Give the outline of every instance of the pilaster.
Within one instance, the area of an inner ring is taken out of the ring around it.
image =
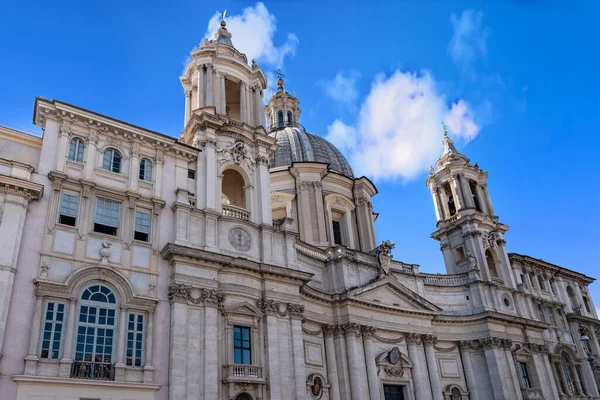
[[[330,396],[330,400],[340,400],[340,389],[338,377],[337,364],[334,341],[333,336],[334,336],[335,326],[331,325],[323,325],[322,329],[325,340],[326,360],[327,373],[330,386],[329,394]]]
[[[470,393],[470,400],[480,400],[480,397],[477,382],[476,375],[473,368],[471,356],[471,349],[472,343],[469,341],[459,341],[458,345],[463,367],[467,384],[467,388]]]
[[[433,335],[423,335],[422,340],[424,344],[428,373],[429,371],[429,380],[431,385],[432,391],[432,398],[435,400],[444,400],[441,386],[435,353],[434,345],[438,338]]]
[[[412,375],[412,379],[414,384],[415,394],[415,400],[431,400],[433,397],[429,383],[429,379],[426,373],[426,365],[422,365],[423,353],[423,349],[421,346],[421,338],[419,334],[411,333],[406,335],[408,351],[410,360],[413,362]]]

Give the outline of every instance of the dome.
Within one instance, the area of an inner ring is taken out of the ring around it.
[[[271,133],[270,136],[276,138],[279,147],[274,153],[271,160],[271,168],[291,165],[294,162],[315,162],[329,164],[330,169],[350,178],[354,178],[353,172],[347,160],[335,146],[325,139],[319,136],[307,132],[303,128],[293,127],[286,127]]]

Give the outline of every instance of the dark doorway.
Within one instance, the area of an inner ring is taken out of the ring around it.
[[[403,400],[405,399],[404,394],[404,386],[386,385],[384,385],[384,399],[387,400]]]
[[[246,393],[240,393],[236,398],[236,400],[252,400],[251,396]]]

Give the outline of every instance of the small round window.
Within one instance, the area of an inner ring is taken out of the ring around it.
[[[508,307],[510,307],[510,301],[509,299],[505,297],[503,301],[505,306]]]

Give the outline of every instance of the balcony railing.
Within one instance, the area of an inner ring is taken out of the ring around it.
[[[454,286],[463,285],[469,282],[469,276],[467,272],[462,274],[446,275],[420,274],[424,276],[424,284],[436,286]]]
[[[246,210],[242,208],[230,205],[227,205],[223,204],[222,207],[222,215],[228,217],[234,218],[246,221],[249,221],[250,217],[250,213]]]
[[[238,364],[236,365],[224,365],[224,371],[225,379],[229,381],[263,381],[262,366],[250,365],[242,365]]]
[[[534,388],[522,388],[521,391],[522,391],[523,399],[543,399],[543,394],[542,394],[540,389]]]
[[[71,367],[71,372],[70,377],[77,379],[103,380],[110,381],[114,381],[115,377],[114,376],[115,369],[114,368],[114,364],[109,363],[86,361],[74,361]]]

